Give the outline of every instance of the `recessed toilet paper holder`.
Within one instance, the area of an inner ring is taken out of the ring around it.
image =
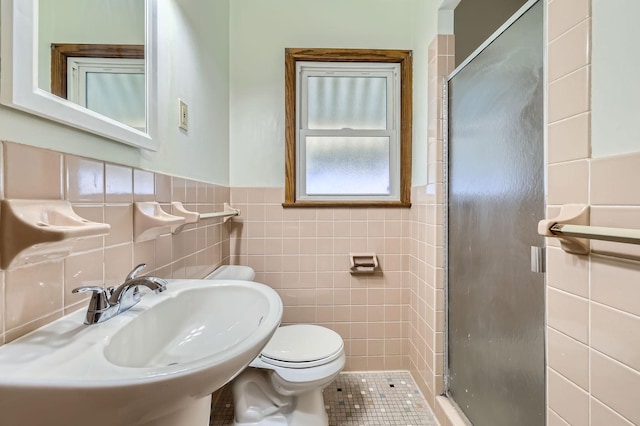
[[[377,257],[375,253],[350,253],[350,273],[355,274],[374,273],[378,266],[378,261]]]

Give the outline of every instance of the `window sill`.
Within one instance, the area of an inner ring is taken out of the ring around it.
[[[368,208],[372,207],[379,208],[391,208],[395,207],[410,208],[412,204],[409,202],[395,201],[298,201],[294,202],[285,202],[281,204],[285,208],[331,208],[354,207],[359,207]]]

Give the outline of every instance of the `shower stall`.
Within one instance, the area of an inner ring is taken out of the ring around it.
[[[543,425],[545,421],[545,387],[543,238],[537,234],[537,222],[544,217],[544,150],[543,1],[530,1],[451,75],[446,86],[448,104],[447,183],[448,190],[447,233],[447,308],[447,362],[445,376],[446,393],[475,426]]]

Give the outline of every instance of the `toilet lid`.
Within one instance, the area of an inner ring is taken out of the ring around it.
[[[304,324],[297,324],[278,328],[269,342],[262,352],[261,357],[264,362],[279,365],[284,363],[288,366],[296,367],[292,364],[297,364],[301,367],[310,367],[329,362],[339,357],[343,350],[343,341],[340,335],[330,329],[320,326]]]

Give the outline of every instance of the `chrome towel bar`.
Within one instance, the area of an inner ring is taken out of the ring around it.
[[[590,240],[599,240],[619,243],[636,244],[640,245],[640,229],[632,229],[596,226],[590,225],[590,209],[588,205],[580,204],[564,204],[561,208],[556,217],[539,221],[538,226],[538,233],[543,236],[556,238],[560,241],[560,245],[563,250],[569,253],[585,255],[591,253]]]
[[[224,205],[224,211],[220,212],[208,213],[204,213],[200,214],[200,219],[205,219],[222,217],[225,218],[225,222],[233,216],[239,216],[241,212],[239,209],[235,209],[228,204],[226,202]]]
[[[636,229],[617,228],[564,224],[555,224],[549,228],[552,234],[559,236],[591,239],[632,244],[640,244],[640,230]]]

